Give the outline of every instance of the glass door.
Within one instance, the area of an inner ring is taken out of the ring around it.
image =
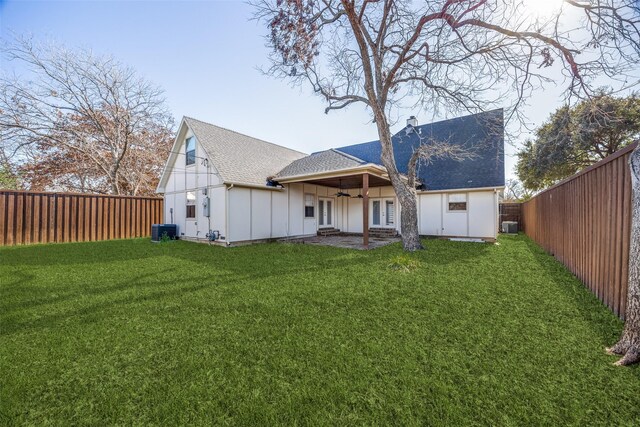
[[[318,198],[318,228],[329,228],[333,227],[333,199],[327,198]]]
[[[381,223],[381,201],[379,200],[374,200],[373,199],[372,204],[371,213],[372,211],[371,225],[374,227],[380,227]]]
[[[394,200],[392,199],[388,199],[386,200],[385,201],[385,225],[389,227],[394,227],[395,225],[395,207]]]
[[[370,200],[370,204],[369,209],[370,213],[369,226],[373,228],[395,228],[395,198],[376,198]]]

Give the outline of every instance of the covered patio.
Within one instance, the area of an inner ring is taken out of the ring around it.
[[[299,183],[316,185],[336,189],[338,198],[343,196],[352,197],[345,191],[358,189],[359,193],[356,197],[362,199],[362,237],[351,233],[347,235],[334,235],[316,236],[299,239],[301,243],[316,244],[321,244],[359,249],[367,249],[382,246],[399,240],[398,236],[370,237],[369,208],[369,198],[370,188],[392,186],[385,168],[372,164],[366,164],[361,166],[338,170],[320,172],[295,176],[290,176],[278,179],[279,184],[290,184]]]

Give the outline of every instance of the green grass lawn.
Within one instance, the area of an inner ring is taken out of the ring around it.
[[[640,369],[611,366],[617,358],[605,355],[603,347],[614,342],[623,325],[564,268],[522,236],[501,238],[498,245],[427,240],[427,251],[404,256],[398,244],[366,252],[324,247],[274,243],[226,249],[185,242],[153,244],[146,240],[29,246],[0,249],[0,424],[67,425],[144,424],[325,425],[386,424],[457,425],[638,425],[640,421]]]

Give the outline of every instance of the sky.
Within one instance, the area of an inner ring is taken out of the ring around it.
[[[314,95],[309,87],[293,87],[287,82],[263,75],[258,69],[267,65],[267,50],[263,36],[266,31],[264,25],[252,20],[252,8],[243,1],[58,1],[0,0],[0,37],[9,41],[16,35],[32,35],[36,40],[60,42],[70,48],[90,48],[94,53],[111,55],[126,64],[135,68],[140,75],[164,89],[167,105],[178,122],[182,116],[189,116],[307,153],[378,139],[375,127],[363,105],[324,114],[323,100]],[[552,87],[533,95],[524,111],[533,125],[540,125],[561,103],[561,89]],[[508,178],[513,176],[514,154],[519,141],[508,141],[506,148],[506,170]],[[405,116],[416,115],[420,124],[451,117],[434,117],[431,112],[406,110]],[[4,60],[0,65],[4,71],[15,71],[15,65]],[[404,127],[405,120],[401,119],[391,130],[397,131]]]

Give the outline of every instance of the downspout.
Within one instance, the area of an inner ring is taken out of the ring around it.
[[[234,186],[233,182],[232,185],[231,183],[227,188],[225,194],[225,235],[226,245],[229,246],[230,244],[228,230],[229,232],[229,198],[228,193]]]
[[[494,214],[494,238],[497,239],[500,226],[499,209],[499,202],[498,189],[494,187],[494,202],[493,206]]]

